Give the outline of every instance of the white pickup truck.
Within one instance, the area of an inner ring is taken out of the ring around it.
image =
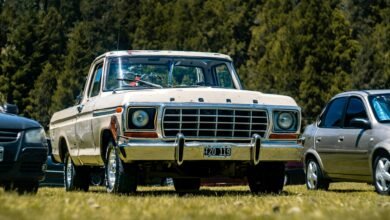
[[[118,193],[130,193],[136,191],[137,185],[143,178],[158,177],[172,177],[177,192],[197,191],[200,187],[200,179],[218,176],[237,178],[247,178],[251,191],[256,193],[261,192],[280,193],[283,188],[284,176],[284,164],[289,161],[301,161],[302,146],[297,143],[300,129],[301,112],[295,101],[290,97],[243,90],[230,57],[226,55],[215,53],[171,51],[112,51],[97,57],[92,63],[84,90],[77,105],[55,113],[51,118],[50,129],[54,161],[65,162],[65,190],[88,190],[89,176],[93,169],[104,167],[107,192]]]

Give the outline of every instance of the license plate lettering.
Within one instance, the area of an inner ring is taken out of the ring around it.
[[[231,146],[206,146],[204,149],[204,155],[205,157],[209,157],[222,158],[231,157]]]

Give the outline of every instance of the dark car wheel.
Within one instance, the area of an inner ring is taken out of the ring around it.
[[[183,193],[190,193],[199,191],[200,187],[200,179],[198,178],[174,178],[173,181],[174,187],[176,191],[176,192]]]
[[[249,167],[248,172],[248,177],[247,175],[249,187],[252,193],[273,193],[278,194],[282,192],[284,184],[285,176],[285,172],[284,174],[285,168],[284,163],[276,162],[269,162],[265,163],[261,163],[255,166]]]
[[[79,190],[88,191],[89,187],[89,178],[90,180],[89,170],[87,167],[75,166],[68,152],[65,157],[64,176],[64,180],[65,190],[68,191],[75,191]]]
[[[38,181],[31,180],[31,181],[12,182],[7,182],[9,183],[4,184],[4,190],[7,192],[11,191],[15,191],[19,193],[17,194],[35,194],[38,192],[38,188],[39,184]]]
[[[375,188],[376,192],[382,195],[390,195],[390,156],[388,155],[381,155],[375,159],[374,168],[374,180]]]
[[[107,192],[114,193],[121,193],[125,194],[132,193],[136,191],[137,187],[138,167],[134,164],[126,164],[120,159],[119,154],[112,141],[110,141],[108,145],[106,157],[105,168],[106,182],[106,186]]]
[[[324,178],[323,173],[320,166],[317,161],[313,159],[309,159],[307,162],[306,167],[306,185],[309,190],[328,190],[329,186],[329,182],[328,180]]]

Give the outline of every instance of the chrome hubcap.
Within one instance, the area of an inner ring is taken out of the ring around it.
[[[307,169],[307,184],[310,190],[311,189],[315,189],[317,185],[318,181],[318,167],[316,163],[312,161],[309,162]]]
[[[390,186],[390,170],[389,172],[390,166],[390,160],[384,157],[379,159],[375,170],[375,174],[376,184],[377,188],[381,191],[388,191]]]
[[[71,160],[70,157],[69,157],[67,161],[66,168],[66,181],[68,188],[71,185],[73,173],[73,165]]]
[[[111,150],[109,155],[107,167],[107,179],[109,188],[111,189],[113,188],[116,181],[116,175],[117,169],[116,156],[114,148],[113,150]]]

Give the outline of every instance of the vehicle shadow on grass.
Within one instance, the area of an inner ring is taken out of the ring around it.
[[[201,189],[199,192],[180,193],[173,190],[155,190],[151,191],[147,190],[146,191],[140,190],[134,193],[126,194],[117,194],[120,196],[126,195],[129,196],[139,197],[162,196],[169,196],[176,197],[174,196],[185,197],[212,197],[235,196],[271,196],[290,196],[299,195],[296,193],[284,191],[283,190],[280,194],[268,193],[258,193],[256,194],[249,191],[237,190],[221,190],[205,189]],[[97,193],[107,193],[107,192],[99,190],[91,190],[88,192]]]
[[[366,189],[329,189],[328,192],[344,193],[349,193],[364,192],[371,192],[374,190]]]

